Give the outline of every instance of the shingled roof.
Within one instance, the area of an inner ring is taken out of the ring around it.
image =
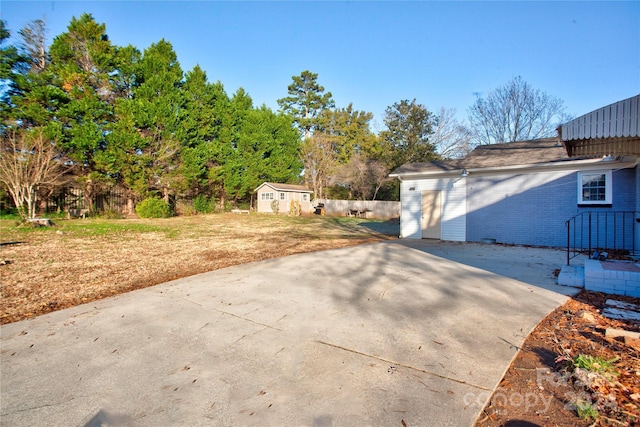
[[[285,191],[302,192],[311,193],[313,192],[303,185],[287,184],[277,183],[265,182],[258,187],[253,191],[257,191],[261,187],[265,185],[269,186],[276,191]]]
[[[546,138],[534,140],[477,146],[465,159],[445,161],[438,161],[423,163],[412,163],[406,164],[393,171],[390,176],[410,175],[415,174],[457,171],[464,169],[476,169],[521,166],[532,166],[538,164],[544,164],[577,160],[568,157],[566,150],[557,138]]]

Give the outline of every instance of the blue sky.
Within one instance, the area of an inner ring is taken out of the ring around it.
[[[277,99],[285,96],[292,77],[306,69],[319,74],[318,82],[332,93],[338,107],[346,107],[351,101],[356,109],[375,113],[374,129],[380,131],[385,108],[403,99],[415,99],[433,112],[443,106],[457,109],[457,118],[464,119],[477,94],[484,95],[519,75],[532,86],[564,100],[568,113],[578,116],[608,104],[640,93],[640,2],[492,2],[432,1],[396,2],[326,1],[321,2],[123,1],[1,1],[0,14],[14,34],[30,20],[46,18],[50,39],[65,31],[72,17],[88,11],[99,23],[105,23],[110,40],[117,45],[133,45],[142,50],[163,38],[172,43],[184,72],[199,64],[207,73],[209,80],[222,82],[229,96],[242,86],[258,105],[263,104],[277,110]]]

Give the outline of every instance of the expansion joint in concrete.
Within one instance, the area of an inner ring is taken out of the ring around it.
[[[223,314],[229,315],[252,323],[272,329],[280,331],[282,331],[283,330],[260,322],[255,321],[251,319],[241,316],[222,310],[217,309],[213,309]]]
[[[365,353],[334,344],[322,341],[316,341],[320,344],[356,354],[388,363],[393,366],[400,366],[423,373],[443,379],[469,386],[482,390],[488,391],[492,391],[491,389],[471,383],[461,380],[449,377],[420,368],[394,361],[381,357]]]

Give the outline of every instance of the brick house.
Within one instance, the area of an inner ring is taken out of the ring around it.
[[[594,247],[610,245],[637,253],[640,249],[640,167],[639,111],[640,99],[640,95],[609,105],[572,121],[563,126],[559,137],[499,144],[479,146],[464,159],[436,162],[404,164],[389,175],[400,179],[401,217],[401,238],[429,238],[454,241],[480,242],[484,239],[494,239],[500,243],[557,247],[567,246],[567,221],[585,223],[587,214],[591,218]],[[599,136],[594,130],[607,127],[607,138]],[[578,230],[578,238],[583,239],[584,230]],[[584,128],[594,129],[593,134],[585,133]],[[598,120],[605,123],[592,123]]]

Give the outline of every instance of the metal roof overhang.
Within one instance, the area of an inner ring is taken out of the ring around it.
[[[571,157],[594,156],[610,156],[608,155],[623,156],[627,155],[636,156],[640,156],[640,137],[621,137],[619,138],[609,138],[591,139],[567,141],[562,141],[570,158]]]
[[[558,128],[559,135],[570,157],[589,156],[640,156],[640,94],[633,97],[605,106],[568,122]]]

